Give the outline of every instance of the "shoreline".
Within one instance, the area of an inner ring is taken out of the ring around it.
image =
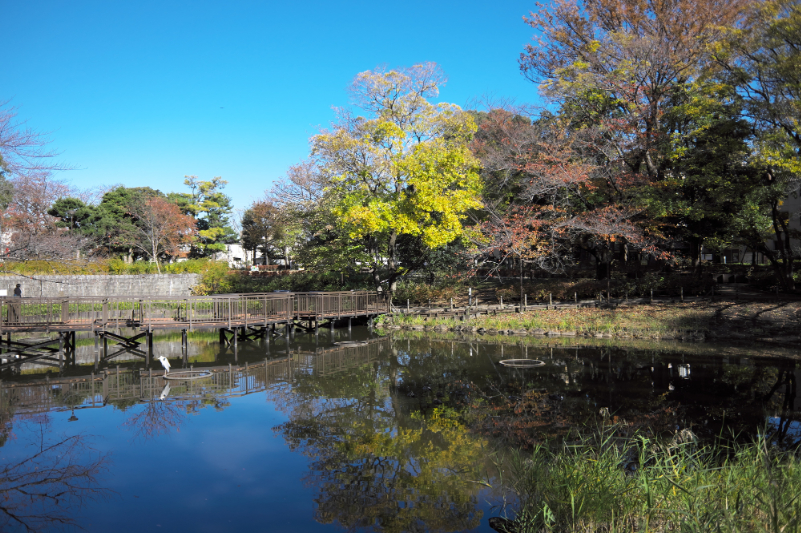
[[[466,334],[546,337],[563,337],[672,340],[696,342],[725,340],[736,341],[767,342],[773,344],[797,346],[801,338],[801,302],[793,301],[765,302],[720,300],[677,303],[671,302],[659,302],[613,307],[554,308],[493,315],[489,314],[449,316],[442,317],[418,314],[388,314],[381,322],[381,327],[390,330],[456,332]]]

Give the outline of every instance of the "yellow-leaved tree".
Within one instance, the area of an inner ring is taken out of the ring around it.
[[[479,164],[467,147],[477,127],[470,115],[453,104],[428,102],[428,98],[436,97],[445,78],[436,64],[426,63],[403,69],[366,71],[357,75],[350,88],[355,104],[366,113],[363,117],[340,109],[338,122],[330,129],[312,137],[313,155],[327,180],[329,197],[334,199],[332,211],[342,232],[365,245],[377,287],[386,282],[391,289],[400,275],[423,266],[427,250],[437,249],[460,238],[464,232],[463,224],[469,211],[481,207]]]

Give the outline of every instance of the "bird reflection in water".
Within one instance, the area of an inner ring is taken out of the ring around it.
[[[163,401],[165,399],[169,396],[170,390],[170,384],[168,381],[160,394],[159,399]]]

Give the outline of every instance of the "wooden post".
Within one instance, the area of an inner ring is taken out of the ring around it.
[[[527,308],[527,294],[524,294],[524,299],[523,310],[525,311]]]
[[[684,296],[683,287],[680,287],[680,300],[683,304],[684,300]]]
[[[653,304],[653,289],[651,289],[650,292],[650,296],[649,303]]]
[[[503,297],[501,296],[499,297],[500,303],[500,308],[503,309]]]
[[[453,299],[451,296],[450,301],[450,310],[453,311],[454,309]]]
[[[552,299],[552,293],[549,293],[549,307],[551,307],[553,306]]]

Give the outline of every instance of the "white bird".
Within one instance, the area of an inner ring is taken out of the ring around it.
[[[158,359],[161,363],[164,368],[165,368],[165,372],[164,376],[166,376],[169,371],[170,368],[170,364],[167,358],[163,356],[159,356]]]
[[[163,400],[169,395],[170,389],[170,384],[168,381],[164,388],[161,392],[159,400]]]

